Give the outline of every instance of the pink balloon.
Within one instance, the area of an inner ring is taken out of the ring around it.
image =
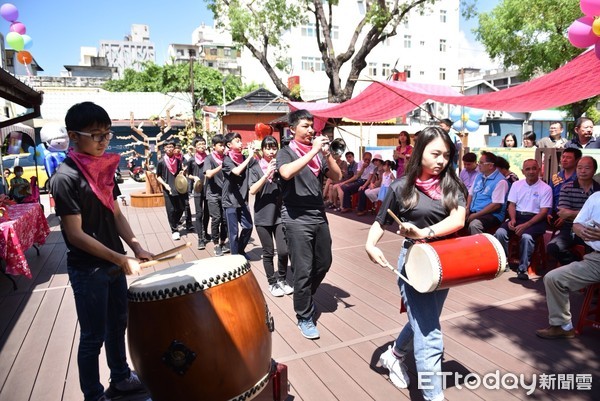
[[[600,0],[581,0],[580,2],[580,6],[583,13],[587,16],[591,16],[600,15]]]
[[[577,19],[578,20],[574,21],[568,29],[568,36],[569,40],[573,46],[580,48],[586,48],[596,43],[598,37],[593,33],[592,28],[592,24],[595,18],[588,16]]]
[[[26,26],[22,23],[18,21],[14,21],[10,26],[9,31],[12,32],[16,32],[22,35],[26,34]]]
[[[0,16],[1,16],[6,20],[10,22],[16,21],[18,19],[18,15],[19,15],[17,7],[10,3],[4,3],[0,8]]]

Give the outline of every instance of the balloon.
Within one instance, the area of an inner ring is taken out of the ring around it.
[[[600,18],[596,18],[593,23],[592,26],[592,31],[596,36],[600,37]]]
[[[11,48],[15,50],[19,51],[23,50],[24,46],[24,42],[23,38],[19,33],[15,32],[9,32],[6,36],[6,41]]]
[[[31,146],[28,147],[28,151],[29,155],[27,159],[31,162],[35,161],[38,165],[42,166],[44,165],[45,157],[47,152],[43,144],[39,144],[35,149]]]
[[[6,20],[10,22],[16,21],[18,19],[18,15],[19,15],[17,7],[10,3],[4,3],[0,8],[0,16],[1,16]]]
[[[33,45],[33,41],[31,37],[29,35],[25,34],[26,35],[22,35],[22,37],[24,41],[24,49],[30,49]]]
[[[580,7],[582,11],[584,14],[589,16],[600,15],[600,1],[598,0],[581,0],[580,3]]]
[[[255,133],[258,139],[261,140],[266,136],[271,135],[273,132],[273,128],[269,125],[261,123],[257,123],[255,126]]]
[[[23,50],[18,52],[17,53],[17,61],[22,64],[31,64],[33,58],[30,52]]]
[[[65,127],[58,123],[47,123],[42,128],[40,132],[40,140],[45,143],[47,147],[50,152],[65,152],[68,148],[69,142],[68,133]]]
[[[592,25],[594,21],[594,17],[586,16],[575,20],[568,29],[568,36],[569,40],[573,46],[580,48],[586,48],[593,45],[597,41],[598,37],[595,36],[592,30]]]
[[[22,35],[24,35],[26,32],[26,26],[22,23],[18,21],[14,21],[10,26],[9,31],[12,32],[16,32]]]
[[[473,109],[469,107],[457,106],[450,112],[450,117],[454,122],[452,126],[455,130],[460,131],[466,130],[470,132],[476,131],[479,127],[479,121],[484,114],[484,110]]]

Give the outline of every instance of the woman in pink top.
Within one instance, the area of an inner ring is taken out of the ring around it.
[[[394,154],[394,159],[397,165],[397,172],[396,177],[399,178],[404,174],[404,169],[407,164],[411,154],[413,148],[410,144],[410,137],[407,131],[401,131],[398,137],[399,146],[396,147]]]

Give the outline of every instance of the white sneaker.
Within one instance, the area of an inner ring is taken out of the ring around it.
[[[389,379],[397,388],[404,389],[408,388],[410,382],[406,366],[402,362],[402,360],[397,358],[393,353],[392,346],[389,346],[387,351],[384,352],[380,357],[379,361],[381,365],[385,368],[389,370]]]
[[[269,291],[271,292],[272,296],[276,297],[280,297],[284,296],[284,290],[281,288],[280,288],[278,284],[271,284],[269,287]]]
[[[282,280],[280,281],[278,281],[278,285],[283,291],[285,295],[289,295],[293,294],[294,290],[295,289],[286,282],[288,281]]]
[[[176,231],[172,233],[172,239],[175,240],[180,240],[181,236],[180,238],[180,233]]]

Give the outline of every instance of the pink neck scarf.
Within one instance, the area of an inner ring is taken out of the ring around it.
[[[204,161],[206,157],[207,156],[205,152],[200,153],[196,152],[195,155],[195,162],[199,165],[200,165],[205,162]]]
[[[163,157],[163,159],[165,162],[167,168],[171,174],[176,175],[177,173],[177,162],[178,160],[175,155],[173,157],[169,157],[166,153]]]
[[[224,157],[225,156],[218,153],[215,151],[214,151],[211,153],[214,159],[217,163],[218,165],[222,165],[222,164]]]
[[[99,157],[77,152],[71,149],[69,153],[68,157],[72,159],[87,180],[92,190],[104,206],[114,213],[114,201],[113,197],[114,179],[114,174],[121,158],[118,154],[106,153]]]
[[[228,155],[237,165],[241,164],[244,160],[244,156],[243,155],[240,151],[236,150],[230,149],[228,153]]]
[[[439,176],[435,176],[427,180],[423,181],[417,178],[416,183],[416,187],[421,191],[431,198],[435,200],[441,200],[442,196]]]
[[[267,173],[267,170],[270,163],[270,161],[267,161],[263,158],[261,158],[258,163],[262,170],[264,175],[268,174]],[[272,175],[271,177],[267,177],[267,179],[271,184],[272,180]]]
[[[295,140],[293,140],[289,143],[289,147],[295,152],[298,157],[301,157],[310,152],[312,148],[312,145],[305,145]],[[308,166],[315,176],[318,176],[321,169],[321,161],[318,154],[311,159],[307,166]]]

